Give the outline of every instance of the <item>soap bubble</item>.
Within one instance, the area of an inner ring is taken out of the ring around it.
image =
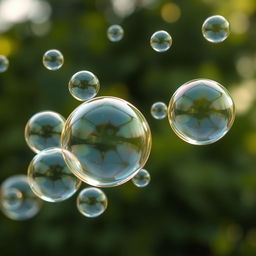
[[[53,147],[60,147],[60,138],[62,130],[64,126],[65,120],[61,115],[55,112],[49,111],[43,111],[45,112],[40,112],[32,116],[26,125],[25,130],[25,138],[28,145],[36,154],[42,150]]]
[[[133,177],[132,181],[135,186],[139,187],[143,187],[147,186],[150,182],[151,178],[149,172],[147,170],[143,169],[142,169]]]
[[[82,190],[79,194],[77,198],[77,207],[80,213],[85,216],[88,217],[92,218],[97,217],[103,213],[106,210],[108,202],[107,198],[105,194],[101,189],[97,188],[89,187],[91,188],[86,188]]]
[[[15,220],[24,220],[29,219],[33,217],[37,214],[40,209],[42,201],[36,197],[31,190],[28,183],[27,177],[24,175],[16,175],[12,176],[5,180],[1,186],[0,200],[0,204],[2,212],[9,218]]]
[[[217,15],[213,15],[215,16],[208,17],[204,22],[202,26],[202,31],[203,35],[207,41],[214,43],[220,43],[224,41],[228,36],[230,32],[229,27],[229,23],[223,16]]]
[[[151,108],[151,115],[156,119],[164,119],[167,115],[167,107],[165,103],[161,102],[157,102],[153,104]]]
[[[69,82],[69,90],[72,96],[76,99],[80,101],[85,101],[90,99],[96,96],[100,88],[100,84],[98,78],[92,73],[88,71],[82,71],[75,73],[71,78]]]
[[[0,73],[2,73],[6,71],[7,71],[7,70],[9,66],[9,61],[6,56],[0,55]]]
[[[168,32],[162,30],[154,33],[151,37],[150,42],[152,49],[158,52],[164,52],[168,50],[171,47],[172,43],[172,38],[169,34]]]
[[[58,202],[63,201],[69,198],[80,188],[81,182],[68,168],[63,158],[62,149],[56,148],[52,148],[50,149],[44,150],[35,156],[31,162],[28,169],[29,184],[32,190],[37,196],[46,201],[51,202]]]
[[[79,105],[68,118],[62,133],[62,147],[72,153],[67,156],[64,153],[67,164],[76,176],[83,181],[93,186],[106,187],[116,186],[122,184],[132,178],[136,172],[144,166],[149,156],[151,148],[151,134],[149,126],[146,120],[139,110],[129,103],[122,99],[106,96],[108,97],[98,97]]]
[[[48,50],[43,56],[43,64],[48,70],[55,71],[61,68],[64,62],[64,58],[62,54],[59,50],[51,49],[53,50]]]
[[[118,42],[119,41],[123,38],[124,34],[124,32],[123,28],[119,25],[113,25],[109,27],[107,31],[107,35],[110,41],[114,42]]]
[[[235,116],[235,110],[233,101],[228,91],[220,84],[214,81],[206,79],[199,79],[190,81],[179,87],[172,97],[169,104],[168,111],[168,116],[171,127],[178,136],[185,141],[192,144],[199,145],[211,144],[222,138],[229,130],[233,123]]]

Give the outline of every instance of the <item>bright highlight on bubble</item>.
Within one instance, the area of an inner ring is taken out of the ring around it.
[[[80,101],[85,101],[90,99],[96,96],[100,88],[100,84],[98,79],[92,72],[86,71],[82,71],[75,73],[71,78],[69,82],[69,90],[72,96],[76,99]]]
[[[136,172],[144,166],[149,156],[151,148],[151,134],[149,126],[145,118],[140,111],[131,104],[124,100],[113,97],[97,97],[82,104],[76,108],[66,121],[62,136],[62,147],[71,153],[68,155],[64,154],[68,166],[79,179],[93,186],[104,187],[110,187],[120,185],[126,182],[132,178]]]
[[[168,32],[161,30],[156,32],[151,36],[150,43],[151,47],[157,52],[164,52],[168,50],[171,47],[172,43],[172,38],[169,34]]]
[[[53,147],[60,147],[60,139],[62,130],[64,126],[65,120],[61,115],[55,112],[49,111],[43,111],[45,112],[40,112],[32,116],[27,123],[25,129],[25,138],[28,145],[35,153],[37,153],[45,149]]]
[[[58,202],[63,201],[69,198],[80,188],[81,182],[69,169],[64,161],[63,156],[62,149],[57,148],[53,148],[42,151],[34,157],[29,166],[28,171],[28,178],[29,184],[33,192],[40,198],[46,201],[51,202]]]
[[[124,32],[123,28],[119,25],[113,25],[108,28],[107,33],[108,39],[112,42],[116,42],[120,41],[123,37],[124,36]]]
[[[6,56],[0,55],[0,73],[2,73],[6,71],[7,71],[7,70],[9,66],[9,61]]]
[[[153,117],[154,118],[160,120],[160,119],[164,119],[167,115],[167,107],[165,103],[161,102],[157,102],[153,104],[151,108],[151,114]]]
[[[89,188],[83,189],[79,194],[77,198],[77,207],[80,213],[85,216],[91,218],[97,217],[103,213],[106,210],[108,202],[107,198],[105,194],[101,189],[91,187]]]
[[[64,58],[62,54],[59,50],[51,49],[53,50],[48,50],[43,56],[43,64],[48,70],[55,71],[61,68],[64,62]]]
[[[234,122],[235,114],[235,110],[233,101],[228,91],[220,84],[214,81],[206,79],[199,79],[190,81],[179,87],[171,98],[168,108],[168,116],[170,124],[175,133],[182,139],[190,144],[201,145],[210,144],[215,142],[222,138],[229,130]]]
[[[215,15],[210,17],[205,20],[202,26],[202,31],[204,38],[208,41],[212,43],[220,43],[224,41],[229,35],[230,32],[229,23],[223,16],[217,15]]]
[[[133,184],[138,187],[145,187],[149,184],[151,179],[150,175],[148,171],[144,169],[141,169],[132,179]]]

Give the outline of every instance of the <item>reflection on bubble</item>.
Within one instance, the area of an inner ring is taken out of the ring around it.
[[[85,101],[90,99],[96,96],[100,88],[100,84],[98,78],[92,73],[88,71],[82,71],[75,73],[71,78],[69,82],[69,90],[72,96],[78,100],[81,101]]]
[[[0,55],[0,73],[2,73],[6,71],[7,71],[7,70],[9,66],[9,61],[6,56]]]
[[[170,124],[174,131],[180,138],[189,143],[197,145],[203,145],[213,143],[220,139],[228,132],[232,125],[235,117],[234,103],[229,93],[225,88],[215,81],[204,79],[196,79],[188,82],[177,89],[170,101],[168,109],[168,116]]]
[[[150,42],[152,49],[158,52],[164,52],[168,50],[171,47],[172,43],[172,38],[169,34],[168,32],[162,30],[154,33],[151,37]]]
[[[139,187],[143,187],[147,186],[150,182],[151,178],[149,172],[147,170],[143,169],[142,169],[133,177],[132,181],[135,186]]]
[[[207,41],[214,43],[220,43],[222,42],[228,37],[229,33],[229,23],[223,16],[217,15],[215,15],[210,17],[205,20],[202,26],[202,31],[203,35]]]
[[[109,27],[107,31],[107,35],[110,41],[114,42],[118,42],[119,41],[123,38],[124,34],[124,32],[123,28],[119,25],[113,25]]]
[[[106,210],[108,202],[107,198],[105,194],[101,189],[91,187],[89,188],[83,189],[79,194],[77,198],[77,207],[80,213],[85,216],[88,217],[92,218],[97,217],[103,213]]]
[[[0,200],[0,204],[2,212],[9,218],[15,220],[24,220],[29,219],[33,217],[37,214],[40,209],[41,205],[41,200],[36,197],[31,190],[28,183],[26,175],[15,175],[5,180],[1,186]]]
[[[138,169],[142,168],[146,162],[150,153],[151,147],[151,133],[147,122],[143,115],[131,104],[121,99],[113,97],[98,97],[84,103],[79,106],[68,118],[62,134],[62,147],[72,153],[72,157],[65,155],[65,160],[72,171],[83,181],[93,186],[106,187],[114,186],[122,184],[130,179]]]
[[[157,102],[153,104],[151,108],[151,115],[156,119],[164,119],[167,115],[167,107],[165,103],[161,102]]]
[[[63,201],[69,198],[80,188],[81,182],[68,168],[63,158],[62,150],[58,148],[53,148],[42,151],[34,157],[29,166],[28,170],[29,184],[32,190],[37,196],[46,201],[51,202],[58,202]]]
[[[48,50],[43,56],[43,64],[48,70],[55,71],[61,68],[64,62],[64,58],[62,54],[59,50],[51,49],[53,50]]]
[[[40,112],[32,116],[26,125],[25,130],[25,138],[28,145],[33,151],[37,153],[45,149],[53,147],[60,147],[60,138],[62,130],[64,126],[65,120],[61,115],[55,112],[49,111],[43,111],[45,112]]]

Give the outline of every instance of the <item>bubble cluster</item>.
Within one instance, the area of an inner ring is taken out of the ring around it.
[[[46,201],[51,202],[58,202],[63,201],[69,198],[80,188],[81,182],[69,169],[64,161],[63,156],[62,149],[57,148],[53,148],[42,151],[34,157],[29,166],[28,170],[29,184],[33,192],[40,198]]]
[[[48,70],[55,71],[61,68],[64,62],[64,58],[62,54],[59,50],[51,49],[53,50],[48,50],[43,56],[43,64]]]
[[[34,195],[29,186],[26,175],[16,175],[10,177],[3,182],[0,189],[1,190],[0,197],[0,204],[2,212],[9,218],[15,220],[24,220],[29,219],[33,217],[37,214],[41,207],[41,201]]]
[[[108,39],[113,42],[117,42],[121,40],[122,39],[124,35],[124,31],[122,27],[119,25],[112,25],[108,28],[107,33]]]
[[[229,23],[223,16],[217,15],[213,15],[215,16],[208,17],[204,22],[202,26],[202,31],[204,38],[208,41],[212,43],[220,43],[224,41],[229,35],[230,31],[229,30]]]
[[[43,111],[45,112],[40,112],[32,116],[27,123],[25,129],[25,138],[28,145],[32,150],[37,153],[45,149],[53,147],[60,147],[60,138],[62,130],[64,126],[65,120],[61,115],[55,112],[49,111]]]
[[[7,71],[7,70],[9,66],[9,61],[6,56],[0,55],[0,73],[2,73],[6,71]]]
[[[163,30],[161,30],[156,32],[151,36],[150,43],[151,47],[157,52],[164,52],[168,50],[171,47],[172,43],[172,38],[169,33]]]
[[[141,169],[132,179],[133,184],[138,187],[145,187],[149,184],[151,179],[150,175],[148,171],[144,169]]]
[[[101,189],[90,187],[91,188],[86,188],[82,190],[79,194],[77,198],[77,207],[80,213],[85,216],[88,217],[92,218],[97,217],[103,213],[106,210],[108,202],[107,198],[105,194]]]
[[[82,71],[75,73],[71,78],[69,82],[69,90],[72,96],[76,99],[80,101],[85,101],[90,99],[96,96],[100,88],[100,84],[98,78],[92,73],[88,71]]]
[[[167,115],[167,107],[165,103],[161,102],[157,102],[153,104],[151,108],[151,115],[156,119],[164,119]]]
[[[197,145],[203,145],[213,143],[222,138],[230,129],[233,123],[235,115],[234,103],[228,91],[221,85],[215,81],[204,79],[199,79],[190,81],[179,87],[172,97],[168,107],[168,116],[171,127],[180,138],[189,143]]]

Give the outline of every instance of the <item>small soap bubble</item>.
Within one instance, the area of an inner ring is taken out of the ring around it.
[[[80,213],[85,216],[91,218],[97,217],[103,213],[106,210],[108,202],[107,198],[105,194],[101,189],[97,188],[90,187],[82,190],[79,194],[77,198],[77,207]]]
[[[161,30],[156,32],[152,35],[150,40],[150,44],[153,49],[154,50],[158,52],[164,52],[168,50],[171,47],[172,43],[172,38],[168,32]]]
[[[48,70],[55,71],[61,68],[64,62],[64,58],[62,54],[59,50],[51,49],[53,50],[48,50],[43,56],[43,64]]]
[[[107,35],[110,41],[114,42],[118,42],[119,41],[123,38],[124,34],[124,32],[123,28],[119,25],[113,25],[109,27],[107,31]]]
[[[0,55],[0,73],[2,73],[6,71],[7,71],[7,70],[9,66],[9,61],[6,56]]]
[[[151,115],[156,119],[164,119],[167,115],[167,107],[165,103],[161,102],[157,102],[153,104],[151,108]]]
[[[66,164],[63,157],[62,149],[56,148],[50,148],[42,151],[35,156],[31,162],[28,169],[28,178],[29,184],[32,190],[37,196],[43,200],[50,202],[58,202],[63,201],[69,198],[80,188],[81,182],[69,169]]]
[[[42,201],[36,197],[30,188],[27,177],[24,175],[16,175],[10,177],[3,182],[0,189],[0,207],[3,213],[9,218],[15,220],[24,220],[29,219],[35,216],[39,211],[41,207]]]
[[[32,116],[27,123],[25,129],[25,138],[28,145],[35,153],[37,153],[45,149],[53,147],[60,147],[60,141],[61,133],[63,129],[65,121],[64,117],[59,114],[55,112],[49,111],[43,111],[45,112],[40,112]]]
[[[142,169],[133,177],[132,181],[135,186],[140,187],[145,187],[149,184],[151,179],[150,175],[148,171],[144,169]]]
[[[204,38],[208,41],[212,43],[220,43],[224,41],[229,35],[230,31],[229,27],[229,23],[223,16],[217,15],[213,15],[215,16],[208,17],[204,22],[202,26],[202,31]]]
[[[96,96],[100,88],[100,84],[98,78],[92,73],[88,71],[82,71],[75,73],[71,78],[69,82],[69,90],[72,96],[76,99],[80,101],[85,101],[90,99]]]
[[[214,81],[206,79],[198,79],[190,81],[179,87],[171,98],[168,108],[168,118],[171,126],[175,133],[182,139],[190,144],[199,145],[211,144],[222,138],[230,129],[233,123],[235,116],[235,110],[233,101],[228,91],[220,84]]]

